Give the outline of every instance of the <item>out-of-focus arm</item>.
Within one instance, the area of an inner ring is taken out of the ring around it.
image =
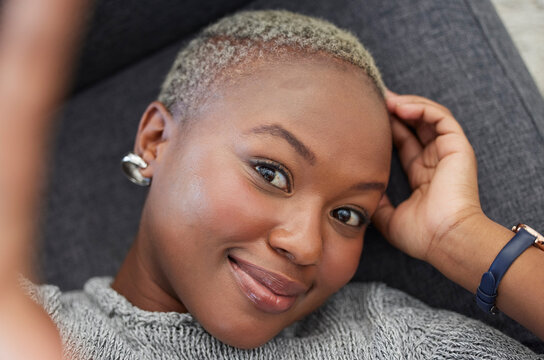
[[[60,357],[60,343],[56,329],[46,314],[22,294],[17,285],[17,274],[22,273],[29,276],[31,272],[30,253],[36,238],[36,226],[42,190],[47,183],[49,143],[53,122],[53,117],[69,80],[70,66],[78,41],[84,18],[89,8],[89,2],[80,0],[8,0],[3,3],[0,12],[0,325],[0,359],[56,359]]]

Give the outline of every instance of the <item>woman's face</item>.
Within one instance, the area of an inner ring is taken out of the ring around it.
[[[252,75],[238,79],[234,86],[224,86],[213,95],[186,136],[181,134],[181,126],[172,127],[151,163],[153,181],[145,207],[137,241],[145,251],[140,255],[153,280],[201,323],[206,330],[220,340],[235,347],[250,348],[265,343],[284,328],[313,311],[351,279],[358,265],[365,230],[386,186],[389,174],[391,147],[389,121],[385,107],[363,73],[351,65],[340,66],[327,61],[298,62],[261,65]]]

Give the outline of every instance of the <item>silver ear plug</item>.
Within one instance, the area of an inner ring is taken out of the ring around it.
[[[139,169],[145,169],[148,165],[143,159],[143,158],[133,152],[129,152],[122,158],[121,163],[122,169],[127,178],[132,182],[138,185],[143,186],[149,186],[151,182],[151,178],[144,177],[141,173]]]

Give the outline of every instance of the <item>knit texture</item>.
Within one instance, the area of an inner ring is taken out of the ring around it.
[[[541,358],[506,335],[477,321],[449,311],[432,309],[421,302],[399,291],[380,283],[352,283],[344,287],[315,312],[284,330],[277,336],[261,347],[249,350],[237,349],[222,343],[207,333],[190,314],[149,312],[135,307],[110,287],[112,278],[92,278],[86,284],[83,291],[61,293],[57,287],[49,285],[35,286],[26,282],[25,287],[32,298],[44,307],[58,327],[64,344],[67,358],[74,354],[80,359],[322,359],[537,359]]]

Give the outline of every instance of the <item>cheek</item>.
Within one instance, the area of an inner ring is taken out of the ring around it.
[[[319,272],[319,280],[323,288],[329,295],[337,291],[343,286],[348,283],[355,273],[358,266],[363,245],[362,237],[358,239],[333,238],[325,244],[323,260]]]
[[[229,242],[234,241],[254,240],[259,237],[264,236],[272,220],[270,216],[273,212],[270,203],[248,178],[244,171],[236,166],[225,167],[217,163],[210,163],[199,168],[197,173],[192,175],[181,192],[186,195],[179,205],[183,214],[183,220],[184,226],[200,232],[207,238],[218,239]],[[218,169],[226,169],[219,172]]]

